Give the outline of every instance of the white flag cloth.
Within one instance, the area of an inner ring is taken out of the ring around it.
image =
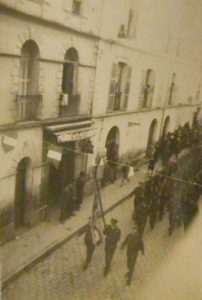
[[[63,94],[62,97],[61,105],[64,106],[68,106],[69,100],[69,95],[67,94]]]
[[[102,166],[104,165],[104,160],[105,159],[101,158],[100,163],[99,165]]]
[[[62,153],[52,150],[48,150],[48,152],[47,157],[51,159],[53,159],[57,161],[61,161],[62,155]]]
[[[14,137],[4,136],[3,139],[3,144],[6,145],[13,147],[15,147],[17,144],[17,139],[13,138]]]
[[[134,171],[133,167],[130,167],[128,175],[128,177],[130,177],[134,176]]]

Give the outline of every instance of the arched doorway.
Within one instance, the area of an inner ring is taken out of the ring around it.
[[[149,129],[148,140],[147,144],[146,153],[147,156],[151,156],[153,148],[153,147],[156,141],[157,125],[157,121],[158,120],[154,119],[151,124]]]
[[[111,182],[113,183],[116,179],[116,174],[117,166],[116,162],[118,161],[119,153],[119,147],[120,135],[119,130],[117,126],[113,126],[115,127],[112,127],[107,136],[106,143],[105,142],[106,151],[107,163],[105,167],[103,179],[103,184]]]
[[[120,135],[119,130],[117,126],[113,126],[115,127],[112,127],[107,136],[105,147],[106,147],[106,152],[107,160],[118,160],[119,151],[119,147]]]
[[[170,122],[170,118],[168,115],[165,119],[163,127],[162,136],[164,136],[169,132]]]
[[[15,192],[15,226],[18,227],[25,225],[26,221],[25,219],[26,217],[27,206],[29,201],[28,202],[28,197],[30,196],[31,176],[31,167],[30,169],[31,163],[31,159],[29,158],[23,158],[19,163],[17,167],[16,183]]]

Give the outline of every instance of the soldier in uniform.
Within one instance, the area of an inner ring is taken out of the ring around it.
[[[109,272],[111,267],[111,263],[117,246],[118,241],[119,241],[121,236],[121,232],[117,225],[117,221],[118,222],[116,219],[112,218],[111,220],[111,224],[106,226],[103,232],[106,236],[105,241],[105,261],[104,276],[108,276],[107,275]]]
[[[139,205],[138,210],[136,210],[135,218],[135,222],[137,226],[139,234],[142,235],[144,231],[144,229],[146,225],[147,219],[149,208],[145,200],[144,199],[141,203],[141,205]]]
[[[75,192],[75,188],[74,183],[70,183],[72,184],[67,185],[64,190],[61,196],[60,202],[61,206],[60,221],[62,223],[63,223],[73,215],[74,215],[73,210],[74,212],[76,196]]]
[[[123,250],[126,246],[127,248],[127,262],[128,272],[126,273],[127,281],[127,285],[130,285],[131,283],[132,276],[133,274],[135,265],[139,250],[141,250],[141,251],[144,256],[144,246],[142,238],[140,234],[139,234],[137,230],[137,226],[133,226],[132,229],[131,233],[128,234],[125,239],[121,246],[121,250]]]
[[[93,217],[89,217],[89,221],[87,225],[79,232],[78,236],[82,236],[80,235],[84,234],[84,241],[86,248],[86,258],[83,267],[83,271],[85,271],[88,267],[91,261],[93,253],[94,253],[95,249],[95,247],[99,245],[102,241],[102,236],[95,223],[95,219]]]
[[[76,208],[78,211],[83,201],[84,190],[85,180],[84,172],[81,171],[78,178],[77,178],[75,183],[76,191]]]

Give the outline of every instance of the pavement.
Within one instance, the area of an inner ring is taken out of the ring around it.
[[[68,220],[63,224],[59,224],[59,208],[54,208],[52,213],[53,215],[48,222],[43,222],[37,226],[19,233],[15,240],[7,243],[0,248],[2,259],[2,286],[4,287],[11,281],[15,279],[27,270],[54,251],[77,234],[77,232],[87,223],[89,215],[91,215],[94,195],[89,196],[84,198],[82,206],[75,216]],[[144,180],[147,166],[143,165],[139,171],[136,171],[134,176],[130,178],[130,182],[125,183],[121,188],[120,184],[120,180],[101,189],[101,194],[104,212],[107,213],[123,201],[124,201],[140,180]]]

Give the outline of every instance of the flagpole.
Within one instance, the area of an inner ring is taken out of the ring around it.
[[[101,197],[99,184],[97,179],[97,175],[98,165],[96,165],[95,168],[95,175],[94,180],[95,178],[96,187],[98,195],[99,203],[100,201],[100,206],[102,214],[102,218],[104,226],[105,227],[106,227],[106,223],[105,220],[103,207]]]

